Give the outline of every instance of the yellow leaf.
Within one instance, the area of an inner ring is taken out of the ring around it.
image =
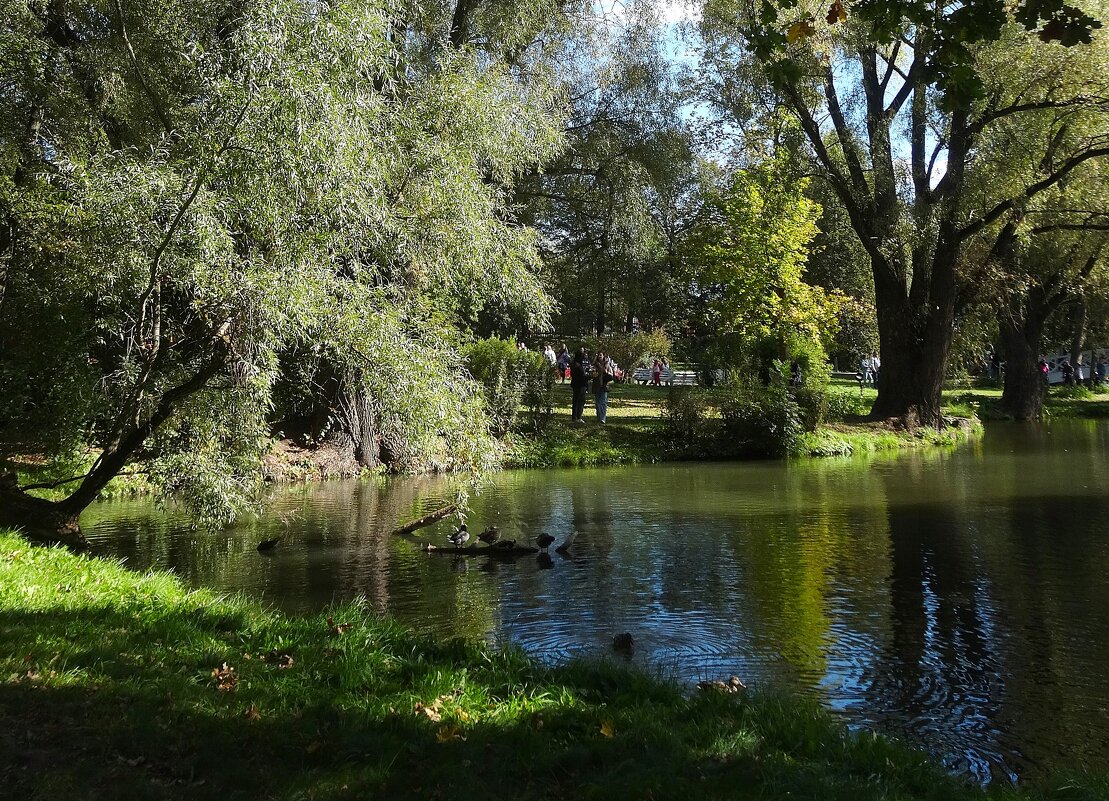
[[[600,728],[600,732],[604,737],[612,738],[615,734],[615,725],[610,721],[602,721]]]
[[[813,35],[815,31],[810,19],[801,20],[791,25],[787,31],[787,40],[790,44],[794,44]]]
[[[459,738],[459,732],[458,727],[450,725],[452,726],[443,726],[437,731],[436,738],[439,743],[444,743]]]

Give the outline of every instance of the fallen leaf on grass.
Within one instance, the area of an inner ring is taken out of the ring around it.
[[[615,733],[615,725],[610,721],[603,721],[600,726],[600,733],[604,736],[610,738],[614,737]]]
[[[336,624],[332,617],[327,617],[327,623],[332,636],[337,636],[341,635],[351,628],[351,624],[345,623]]]
[[[461,739],[460,737],[459,730],[457,726],[450,725],[439,728],[436,735],[437,742],[444,743],[456,739]]]
[[[235,668],[224,662],[221,666],[213,669],[211,675],[215,681],[217,690],[224,692],[229,692],[234,690],[239,678],[235,673]]]
[[[248,720],[255,721],[259,720],[261,716],[260,712],[255,705],[251,704],[243,713],[243,717]]]
[[[429,706],[417,701],[413,711],[417,715],[424,715],[430,720],[436,722],[440,721],[441,717],[440,708],[440,704],[438,701]]]
[[[261,656],[262,660],[270,664],[274,664],[280,669],[286,669],[291,667],[296,663],[290,654],[279,652],[276,648]]]
[[[315,740],[308,745],[305,750],[309,754],[313,754],[317,752],[322,748],[323,744],[321,740]]]

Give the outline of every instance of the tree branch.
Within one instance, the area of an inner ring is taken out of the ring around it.
[[[980,219],[965,226],[957,232],[960,240],[964,240],[1000,218],[1005,213],[1059,182],[1071,171],[1090,159],[1109,156],[1109,147],[1090,149],[1068,160],[1054,173],[1028,187],[1022,194],[998,204]]]

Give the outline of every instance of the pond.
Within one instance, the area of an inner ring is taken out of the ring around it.
[[[952,769],[982,783],[1036,777],[1061,768],[1109,766],[1109,424],[1072,422],[1041,426],[994,425],[970,445],[881,457],[736,464],[675,464],[590,470],[509,472],[497,475],[473,502],[472,530],[496,523],[508,537],[577,533],[569,558],[496,560],[425,554],[412,542],[386,533],[446,497],[450,485],[441,478],[333,482],[276,489],[267,516],[218,533],[193,532],[182,515],[141,500],[99,503],[81,520],[96,553],[125,559],[133,568],[170,568],[191,585],[246,592],[288,611],[307,610],[361,595],[376,609],[436,637],[463,636],[516,645],[551,663],[573,656],[623,658],[686,682],[738,675],[753,688],[787,688],[811,694],[855,726],[874,729],[922,746]],[[442,545],[450,528],[446,520],[415,535]],[[612,650],[612,637],[631,632],[635,652],[622,657]],[[255,544],[274,535],[284,539],[272,553],[258,554]]]

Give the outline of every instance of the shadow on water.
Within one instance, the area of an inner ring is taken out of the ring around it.
[[[333,601],[365,595],[374,607],[425,633],[516,644],[543,661],[612,654],[612,637],[625,630],[635,637],[634,661],[690,683],[737,674],[753,687],[785,687],[810,693],[854,724],[893,733],[940,755],[954,769],[983,781],[1041,774],[1057,766],[1109,762],[1109,577],[1109,541],[1101,533],[1109,516],[1109,424],[1070,423],[1038,427],[992,426],[981,441],[960,449],[915,452],[892,457],[779,463],[670,465],[598,470],[512,472],[498,475],[473,503],[471,529],[495,523],[506,537],[530,541],[540,532],[576,537],[568,558],[514,560],[431,558],[387,532],[445,486],[436,478],[364,483],[340,482],[275,491],[272,513],[245,526],[214,533],[193,532],[185,519],[142,500],[99,504],[83,522],[98,552],[126,558],[134,568],[171,568],[193,585],[248,592],[290,611],[314,610]],[[255,552],[257,541],[278,535],[285,538],[269,560]],[[451,524],[447,521],[418,535],[442,544]]]

